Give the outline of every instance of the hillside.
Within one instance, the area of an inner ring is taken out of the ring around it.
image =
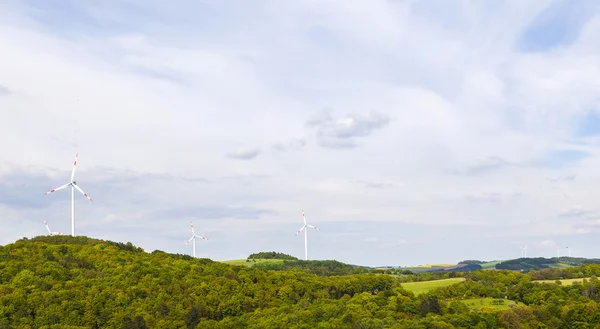
[[[489,261],[468,260],[462,261],[455,265],[451,264],[436,264],[413,266],[401,267],[401,271],[409,271],[413,273],[436,272],[470,272],[482,269],[489,270],[503,270],[522,271],[527,272],[531,270],[537,270],[547,268],[566,268],[575,266],[579,266],[587,264],[600,264],[600,259],[591,259],[571,257],[565,257],[541,258],[543,257],[531,258],[526,257],[517,259]]]
[[[506,271],[478,271],[467,273],[427,273],[415,275],[362,274],[334,275],[330,272],[318,273],[327,269],[347,269],[350,265],[329,261],[318,264],[316,273],[295,266],[275,271],[259,267],[237,266],[158,251],[147,253],[133,245],[80,237],[43,236],[32,239],[24,239],[0,248],[0,328],[311,328],[488,328],[515,327],[524,321],[535,327],[577,327],[579,322],[597,323],[600,310],[598,304],[600,285],[594,276],[600,274],[600,266],[593,264],[559,270],[571,275],[583,274],[591,280],[575,285],[535,284],[529,274]],[[437,283],[423,283],[419,289],[429,286],[417,296],[402,287],[402,280],[420,281],[437,276],[453,275],[465,278]],[[487,307],[504,298],[518,306]],[[565,273],[537,273],[541,275],[561,275]],[[479,306],[472,303],[478,299],[483,300]]]

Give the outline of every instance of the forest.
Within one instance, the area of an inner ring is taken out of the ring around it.
[[[326,261],[310,267],[292,266],[275,270],[264,267],[238,266],[157,251],[147,253],[129,243],[125,244],[82,237],[44,236],[31,239],[22,239],[0,248],[0,328],[336,328],[600,328],[600,281],[596,278],[600,273],[600,264],[586,264],[570,268],[533,270],[528,273],[505,270],[483,270],[467,272],[409,274],[357,273],[338,262]],[[402,283],[437,277],[464,277],[465,281],[417,295],[403,288]],[[493,298],[495,303],[510,300],[516,302],[505,308],[489,306],[473,307],[464,301],[475,299]],[[587,278],[578,284],[539,283],[533,280],[544,279],[556,280],[568,277]],[[290,260],[291,264],[302,261]]]
[[[550,268],[557,265],[563,264],[569,266],[578,266],[586,264],[600,264],[600,259],[592,259],[569,257],[562,257],[546,258],[539,257],[535,258],[522,258],[510,260],[498,263],[495,267],[497,269],[518,270],[522,270],[526,272],[530,270],[537,270],[545,268]]]

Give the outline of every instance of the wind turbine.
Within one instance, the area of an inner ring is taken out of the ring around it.
[[[203,240],[208,240],[210,239],[195,234],[194,227],[191,221],[190,220],[190,224],[193,236],[183,244],[187,246],[192,240],[193,250],[193,256],[195,259],[196,255],[196,238],[205,239]]]
[[[75,209],[74,190],[76,189],[84,195],[88,200],[93,201],[76,183],[74,179],[75,171],[77,163],[78,155],[77,153],[75,159],[73,166],[70,182],[57,188],[50,190],[43,195],[46,195],[71,186],[71,201],[72,223],[72,231],[71,235],[75,237]]]
[[[568,253],[568,257],[571,257],[571,249],[567,246],[566,248]]]
[[[52,232],[49,227],[46,220],[44,220],[44,224],[49,234],[49,235],[53,236],[51,235],[61,235],[64,233],[60,232]]]
[[[560,258],[560,247],[557,247],[557,257]]]
[[[524,247],[521,248],[522,256],[523,257],[525,257],[526,259],[527,255],[527,247],[525,243]]]
[[[304,213],[304,210],[302,210],[302,215],[304,223],[303,227],[297,231],[295,235],[298,235],[303,229],[305,233],[305,260],[308,260],[307,251],[307,231],[305,228],[309,227],[314,229],[316,230],[320,230],[320,229],[314,226],[307,224]]]

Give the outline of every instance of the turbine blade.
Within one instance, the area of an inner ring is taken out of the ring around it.
[[[44,220],[44,224],[49,234],[52,235],[52,234],[51,230],[50,230],[46,220]]]
[[[190,221],[190,225],[193,235],[195,235],[193,223]]]
[[[202,236],[197,235],[193,236],[201,239],[208,240],[209,240],[209,239]]]
[[[78,152],[75,157],[75,158],[72,171],[71,178],[71,182],[75,181],[74,180],[74,177],[77,163],[78,157]]]
[[[299,234],[307,225],[304,225],[302,228],[297,231],[295,235]]]
[[[306,224],[308,225],[305,226],[312,228],[316,230],[320,230],[320,229],[314,226]]]
[[[306,221],[305,217],[304,210],[302,210],[302,215],[305,226],[307,224]]]
[[[93,201],[91,197],[86,194],[79,186],[75,185],[72,185],[79,191],[87,198],[91,201]]]
[[[194,237],[193,235],[191,238],[187,240],[184,244],[186,246],[191,242]]]
[[[65,188],[69,186],[70,183],[66,184],[51,190],[45,193],[44,195],[48,195],[49,194]]]

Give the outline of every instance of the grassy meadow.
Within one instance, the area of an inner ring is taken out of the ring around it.
[[[410,291],[417,295],[429,292],[429,291],[437,288],[449,286],[453,284],[460,283],[466,280],[463,278],[450,278],[448,279],[437,280],[418,282],[413,282],[401,283],[401,286],[405,289]]]
[[[578,283],[583,283],[581,282],[585,279],[589,281],[591,279],[589,278],[578,278],[574,279],[570,279],[554,280],[535,280],[532,282],[543,283],[551,283],[553,284],[557,282],[555,281],[560,281],[562,285],[566,285]]]
[[[509,308],[509,303],[513,302],[517,305],[523,305],[522,303],[518,303],[507,299],[485,298],[474,298],[470,299],[460,300],[464,303],[472,310],[486,308],[491,308],[497,310],[504,310]]]
[[[238,265],[251,267],[255,265],[256,264],[265,263],[269,263],[282,264],[284,260],[278,259],[252,259],[248,261],[245,259],[239,259],[235,260],[225,260],[220,262],[231,265]]]

